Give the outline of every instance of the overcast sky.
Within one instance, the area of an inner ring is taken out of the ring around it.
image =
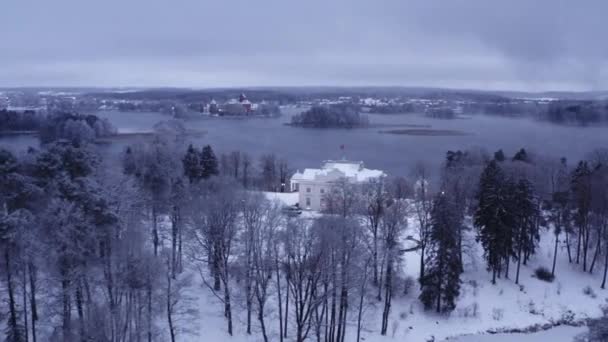
[[[173,86],[196,87],[332,85],[392,85],[541,91],[546,90],[608,90],[608,0],[212,0],[0,0],[0,86]]]

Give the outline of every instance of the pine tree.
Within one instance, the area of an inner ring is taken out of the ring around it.
[[[191,183],[193,183],[201,179],[202,177],[201,157],[198,151],[194,148],[192,144],[190,144],[184,157],[182,161],[185,175]]]
[[[525,149],[522,148],[515,154],[512,160],[515,161],[519,161],[527,163],[530,162],[528,155]]]
[[[586,161],[580,161],[572,175],[571,188],[575,211],[574,217],[574,221],[578,229],[577,249],[576,254],[576,264],[580,262],[581,255],[583,259],[583,270],[587,271],[587,257],[590,235],[590,227],[591,197],[591,169]]]
[[[217,158],[210,145],[206,145],[202,150],[200,160],[200,164],[202,168],[202,173],[201,175],[203,179],[207,179],[212,176],[219,174],[218,163]]]
[[[497,162],[502,162],[506,159],[503,151],[500,149],[494,153],[494,160],[499,161]]]
[[[513,238],[513,244],[517,252],[516,258],[517,262],[516,284],[519,284],[519,271],[523,255],[530,255],[535,253],[536,244],[540,238],[535,222],[538,215],[537,205],[535,205],[533,185],[526,179],[520,179],[514,187],[512,197],[513,205],[511,213],[515,224]]]
[[[488,270],[492,270],[492,283],[496,284],[496,275],[500,276],[502,269],[502,264],[508,254],[508,249],[511,244],[511,235],[509,223],[509,213],[508,202],[506,196],[505,175],[494,159],[486,167],[481,176],[478,197],[479,204],[475,214],[474,223],[478,230],[477,240],[480,241],[484,249],[484,257],[486,258]]]
[[[421,279],[422,291],[419,297],[427,310],[433,308],[438,312],[449,312],[455,308],[455,299],[459,296],[460,282],[460,270],[458,236],[458,228],[460,224],[459,214],[457,208],[447,195],[441,193],[435,198],[431,215],[429,240],[426,252],[426,260],[427,266],[425,276]]]

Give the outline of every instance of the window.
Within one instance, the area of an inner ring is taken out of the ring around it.
[[[324,194],[325,193],[325,189],[323,188],[321,188],[320,191],[321,194]]]
[[[307,197],[306,200],[306,206],[309,207],[310,207],[311,203],[311,199]]]
[[[307,193],[310,193],[311,192],[311,188],[309,187],[307,187],[306,190]]]

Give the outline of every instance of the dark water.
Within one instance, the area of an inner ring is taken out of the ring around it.
[[[371,124],[382,126],[405,125],[428,125],[431,129],[463,131],[468,135],[433,136],[380,134],[379,131],[397,127],[378,127],[348,130],[344,129],[316,129],[292,127],[284,125],[298,109],[290,108],[284,110],[284,116],[280,118],[233,119],[205,117],[186,121],[185,126],[190,130],[206,131],[204,135],[190,139],[195,145],[211,144],[217,153],[239,150],[247,152],[255,157],[265,153],[273,153],[288,160],[293,168],[316,167],[324,160],[345,157],[349,159],[364,161],[368,167],[382,169],[393,175],[398,174],[407,175],[411,166],[420,159],[437,166],[441,163],[447,150],[464,149],[481,146],[490,152],[501,148],[509,155],[521,147],[556,157],[564,156],[571,160],[579,159],[594,148],[608,146],[608,127],[575,127],[561,126],[524,119],[514,119],[484,116],[474,116],[469,118],[453,120],[437,120],[414,114],[402,115],[370,115]],[[96,115],[108,118],[121,132],[142,132],[151,131],[154,124],[170,118],[159,113],[101,112]],[[35,142],[33,137],[2,137],[0,145],[7,144],[13,147],[21,147]],[[109,148],[112,152],[120,151],[128,141],[121,140]],[[341,144],[345,146],[344,152],[340,148]]]

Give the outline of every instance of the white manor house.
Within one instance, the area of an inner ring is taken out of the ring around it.
[[[302,173],[298,170],[292,177],[290,181],[290,188],[292,192],[299,192],[298,205],[303,209],[319,211],[323,208],[325,195],[336,181],[343,179],[353,183],[362,183],[368,181],[373,178],[379,178],[387,175],[383,171],[379,170],[368,169],[364,167],[364,163],[360,161],[349,161],[344,159],[342,160],[329,160],[324,162],[320,169],[305,169]]]

